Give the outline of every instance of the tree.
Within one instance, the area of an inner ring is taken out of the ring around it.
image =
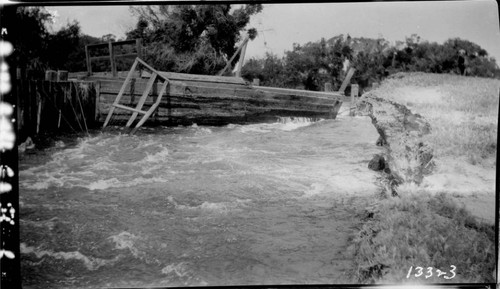
[[[146,61],[150,62],[159,69],[182,72],[193,73],[214,74],[224,67],[227,59],[231,57],[237,49],[236,44],[241,38],[241,33],[249,22],[251,16],[262,11],[262,5],[258,4],[244,5],[236,9],[232,9],[231,5],[224,4],[220,5],[168,5],[131,7],[132,12],[140,17],[135,28],[127,33],[127,39],[141,37],[146,48]],[[253,34],[256,30],[251,30]]]
[[[113,34],[106,34],[102,36],[101,37],[101,41],[104,42],[115,42],[116,40],[116,36]]]
[[[77,71],[86,71],[85,52],[84,48],[86,44],[96,43],[102,41],[98,38],[82,34],[79,23],[76,21],[69,23],[58,31],[50,33],[47,28],[52,20],[51,14],[42,7],[17,7],[15,15],[11,21],[12,28],[9,28],[9,34],[12,38],[12,42],[15,49],[13,54],[14,64],[18,67],[34,71],[31,77],[42,78],[46,69]]]
[[[47,42],[49,35],[49,33],[46,28],[46,24],[52,20],[52,16],[42,7],[18,7],[14,18],[12,19],[14,23],[10,23],[11,27],[9,33],[13,45],[15,49],[12,56],[17,66],[31,69],[40,70],[45,69],[46,56],[45,52],[47,48]]]
[[[323,39],[317,42],[310,42],[302,46],[294,43],[293,50],[285,53],[285,65],[289,81],[295,83],[301,83],[304,88],[308,90],[321,90],[326,82],[332,82],[335,87],[339,87],[345,75],[342,69],[345,60],[352,60],[353,51],[349,45],[350,36],[344,38],[343,34],[327,40]]]
[[[82,56],[85,57],[85,54],[78,53],[80,49],[78,47],[80,44],[80,40],[81,30],[78,22],[74,21],[73,23],[69,23],[54,34],[49,35],[47,38],[47,63],[49,68],[57,70],[58,69],[73,71],[79,67],[75,64]]]
[[[389,75],[402,71],[410,72],[417,71],[433,73],[458,73],[458,56],[460,51],[466,54],[467,62],[467,72],[469,76],[492,77],[500,78],[500,70],[494,58],[488,57],[488,52],[476,44],[469,41],[456,38],[448,40],[443,44],[422,40],[418,35],[414,34],[404,40],[392,45],[383,38],[375,39],[346,37],[339,35],[326,40],[322,39],[316,42],[310,42],[303,45],[294,44],[291,51],[286,51],[283,60],[267,55],[262,59],[252,59],[245,67],[245,76],[259,77],[264,85],[276,86],[280,87],[303,88],[310,90],[320,90],[326,81],[332,82],[337,89],[346,76],[343,67],[344,60],[349,60],[351,66],[357,69],[351,81],[360,85],[361,90],[371,86],[375,82],[379,82]]]

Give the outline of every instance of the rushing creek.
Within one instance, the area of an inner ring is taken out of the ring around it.
[[[21,245],[23,285],[27,288],[83,288],[88,287],[277,284],[334,284],[355,282],[347,273],[353,267],[349,239],[360,220],[357,212],[372,201],[377,188],[375,180],[376,174],[367,168],[368,161],[382,149],[374,145],[378,135],[369,118],[341,116],[337,119],[313,122],[303,119],[281,119],[277,123],[207,127],[200,126],[145,128],[133,136],[112,132],[97,133],[79,140],[74,144],[47,149],[44,156],[30,156],[20,160]]]

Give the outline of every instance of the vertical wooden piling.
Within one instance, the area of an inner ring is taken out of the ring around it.
[[[92,70],[90,57],[89,52],[88,45],[86,45],[85,48],[86,59],[87,69],[87,74],[89,77],[92,73]]]
[[[109,53],[110,61],[111,65],[111,69],[113,77],[116,77],[117,75],[117,69],[114,54],[113,47],[113,43],[111,42],[108,43]]]
[[[40,94],[37,92],[37,111],[37,115],[36,130],[36,134],[38,134],[40,130],[41,115],[42,107],[42,103]]]
[[[95,114],[94,118],[93,118],[95,122],[99,121],[99,117],[100,113],[99,108],[100,99],[101,83],[102,82],[98,81],[95,84],[95,92],[96,90],[95,102],[94,107],[95,105]]]

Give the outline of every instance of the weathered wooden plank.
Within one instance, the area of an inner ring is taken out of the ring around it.
[[[94,56],[90,57],[90,61],[99,60],[103,60],[110,61],[110,55],[107,55],[103,56]]]
[[[192,87],[205,88],[215,88],[224,90],[231,89],[231,90],[238,89],[252,89],[248,86],[244,86],[236,84],[226,84],[222,85],[218,83],[200,82],[186,82],[175,80],[171,80],[171,85],[173,90],[180,89],[184,89]],[[95,81],[100,81],[102,84],[101,88],[103,93],[113,93],[118,94],[119,90],[123,84],[123,81],[114,80],[102,78],[98,78],[100,79]],[[135,92],[136,90],[138,95],[145,89],[147,84],[147,80],[138,78],[133,78],[135,81]],[[155,84],[153,89],[159,90],[158,84]],[[128,90],[131,84],[127,84],[127,88]]]
[[[210,104],[239,103],[243,105],[257,105],[255,106],[273,104],[285,106],[316,106],[320,105],[331,106],[338,100],[330,99],[312,99],[308,98],[304,100],[304,98],[300,96],[295,96],[283,95],[279,96],[271,95],[262,95],[258,97],[254,97],[253,95],[242,95],[220,94],[182,94],[170,93],[168,99],[164,98],[163,102],[168,102],[174,104],[178,102],[180,103],[193,104],[206,103]],[[115,95],[109,94],[102,94],[101,101],[104,102],[112,103]],[[130,95],[124,95],[122,99],[124,103],[129,103],[134,104]],[[154,97],[149,97],[145,103],[147,104],[152,103]]]
[[[246,97],[251,101],[255,99],[267,98],[272,99],[295,100],[301,102],[311,102],[339,100],[345,101],[345,97],[342,97],[335,94],[320,92],[314,92],[280,89],[275,90],[274,88],[268,89],[253,89],[250,87],[237,87],[233,86],[229,87],[211,86],[203,86],[185,85],[184,83],[172,81],[171,84],[169,93],[172,95],[184,95],[195,98],[204,97],[214,98],[223,97],[228,97],[228,101],[235,97]],[[105,81],[101,81],[101,94],[116,94],[115,90],[118,83],[112,83]],[[143,80],[135,82],[135,90],[137,93],[146,89],[146,85]],[[133,95],[139,95],[138,93]]]
[[[301,116],[315,116],[320,114],[325,115],[331,114],[333,109],[334,117],[336,114],[335,108],[340,105],[341,102],[335,101],[328,104],[324,103],[316,104],[311,104],[303,103],[292,106],[286,105],[282,102],[277,101],[271,102],[263,102],[253,105],[242,99],[230,101],[220,99],[216,100],[209,98],[202,99],[200,98],[188,101],[182,98],[170,97],[170,101],[161,103],[160,108],[170,110],[182,109],[189,114],[194,114],[192,113],[207,115],[219,115],[218,111],[223,111],[229,115],[237,114],[242,111],[248,114],[254,111],[279,111],[285,113],[283,116],[288,115],[284,112],[287,112],[289,116],[297,115],[297,112],[302,112]],[[105,113],[111,105],[109,104],[102,104],[101,110]],[[145,106],[153,105],[151,100],[150,102],[145,104]]]
[[[117,107],[115,108],[120,108],[125,110],[135,112],[133,113],[138,113],[145,114],[146,112],[139,109],[138,109],[131,107],[126,106],[119,104],[114,104],[111,106]]]
[[[137,104],[136,109],[137,110],[142,112],[142,107],[145,103],[146,99],[150,93],[153,86],[157,78],[158,75],[155,71],[147,83],[147,86]],[[135,119],[136,118],[138,113],[134,112],[125,127],[129,127]]]
[[[344,94],[345,90],[346,89],[348,84],[349,84],[351,79],[355,72],[355,69],[351,67],[348,72],[346,77],[341,85],[341,86],[338,92],[342,94]]]
[[[313,91],[301,90],[282,88],[281,88],[259,86],[257,87],[252,87],[257,91],[262,91],[274,93],[279,94],[283,94],[296,95],[307,96],[316,98],[320,97],[329,98],[338,98],[342,95],[341,94],[334,92],[325,92]]]
[[[141,120],[140,120],[136,126],[131,132],[131,134],[134,134],[137,130],[139,128],[144,124],[155,111],[158,107],[161,102],[162,98],[166,91],[169,84],[169,82],[165,81],[158,96],[156,101],[155,102],[145,114]]]
[[[118,104],[126,89],[127,84],[129,83],[133,75],[133,73],[138,64],[138,61],[135,61],[133,65],[126,78],[124,83],[120,89],[120,90],[114,102],[114,104]],[[103,126],[105,127],[111,118],[112,115],[114,110],[114,106],[113,108],[112,106],[105,121]]]
[[[247,82],[243,78],[239,77],[214,76],[208,75],[191,74],[177,73],[161,71],[157,71],[162,75],[170,80],[189,81],[206,82],[217,83],[238,84],[243,85],[247,85]],[[148,73],[144,72],[143,73],[142,77],[148,77]]]

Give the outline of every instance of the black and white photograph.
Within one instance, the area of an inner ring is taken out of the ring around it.
[[[193,2],[26,4],[9,7],[9,15],[0,21],[2,72],[11,71],[2,81],[0,128],[2,154],[17,151],[18,167],[2,163],[0,183],[2,287],[33,289],[57,288],[150,288],[230,286],[289,286],[485,284],[496,284],[498,258],[496,173],[500,83],[500,38],[498,4],[493,0],[470,1],[334,2],[317,3]],[[20,280],[11,283],[12,265],[5,265],[15,259]]]

